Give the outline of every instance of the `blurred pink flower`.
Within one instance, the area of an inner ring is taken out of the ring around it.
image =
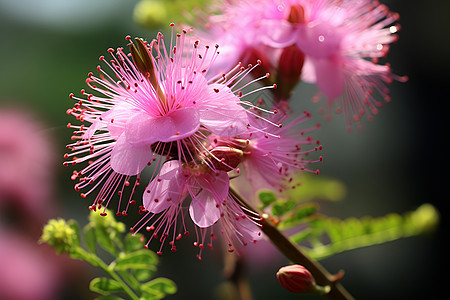
[[[50,255],[42,247],[38,247],[36,243],[33,243],[22,238],[19,235],[0,230],[0,299],[5,300],[47,300],[56,299],[57,294],[60,282],[57,270]]]
[[[234,58],[245,61],[246,55],[256,53],[271,73],[287,72],[296,76],[301,73],[302,80],[316,84],[321,92],[327,97],[328,119],[333,106],[338,113],[343,111],[346,117],[347,127],[351,131],[352,122],[358,122],[364,114],[370,121],[378,112],[378,108],[384,103],[377,98],[383,98],[386,102],[390,102],[388,84],[395,80],[404,81],[408,78],[392,74],[389,64],[378,64],[379,58],[384,58],[388,53],[389,45],[397,40],[396,32],[401,28],[394,23],[398,20],[398,14],[390,12],[386,6],[371,0],[246,0],[242,1],[227,1],[217,7],[221,14],[210,16],[201,36],[220,41],[228,51],[235,54],[225,57],[218,57],[219,65],[225,60],[230,64],[237,62],[227,58]],[[294,45],[305,55],[305,62],[299,53],[285,55],[285,51]],[[279,79],[278,85],[282,85],[288,77],[283,74],[278,74],[274,77]],[[291,82],[285,87],[291,91],[294,86]],[[298,65],[298,69],[284,67]],[[290,94],[281,89],[283,96]],[[291,64],[285,60],[291,58]]]
[[[52,166],[54,154],[49,138],[45,133],[42,126],[29,114],[18,110],[6,109],[0,110],[0,127],[4,129],[0,131],[0,206],[8,206],[19,210],[27,215],[42,221],[49,217],[52,207],[49,203],[51,199],[52,185]]]

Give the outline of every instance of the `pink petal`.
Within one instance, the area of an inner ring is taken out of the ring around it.
[[[184,188],[185,181],[179,161],[174,160],[164,163],[159,174],[147,187],[143,195],[143,206],[149,211],[153,213],[158,213],[166,209],[172,205],[176,205],[184,199],[185,193],[185,186]]]
[[[295,44],[297,38],[296,34],[296,30],[294,26],[290,23],[285,20],[272,20],[266,19],[260,23],[261,41],[262,43],[274,48],[283,48]]]
[[[134,106],[125,102],[121,102],[113,107],[111,110],[104,112],[101,116],[97,118],[94,122],[89,128],[84,135],[84,138],[89,139],[94,135],[95,131],[101,128],[101,127],[106,126],[110,134],[113,138],[118,139],[120,135],[124,132],[126,123],[129,119],[133,117],[137,112]]]
[[[327,59],[312,59],[315,68],[316,78],[316,83],[320,91],[324,93],[329,99],[333,99],[342,95],[344,91],[345,87],[345,75],[343,71],[343,63],[341,58],[334,56]]]
[[[133,176],[139,174],[145,167],[149,161],[151,157],[152,153],[150,145],[142,145],[136,146],[128,143],[125,133],[120,136],[115,145],[111,153],[111,166],[114,171],[121,174]]]
[[[314,65],[309,57],[305,57],[304,65],[303,66],[301,76],[302,81],[309,83],[315,83],[316,81],[316,76],[314,68]]]
[[[200,116],[200,123],[216,134],[229,137],[237,135],[246,131],[248,123],[249,123],[246,111],[241,105],[238,97],[226,86],[218,84],[210,84],[209,97],[210,101],[201,106],[199,110]]]
[[[314,58],[326,58],[336,54],[340,51],[340,46],[342,38],[335,27],[325,22],[319,23],[312,22],[304,25],[298,25],[298,29],[296,33],[297,39],[297,45],[300,50],[304,52],[306,56],[310,56]]]
[[[199,187],[203,190],[197,195],[191,192],[192,200],[189,210],[191,218],[197,226],[204,228],[212,225],[221,217],[221,205],[228,195],[229,187],[229,178],[227,172],[221,171],[217,175],[209,174],[202,177],[191,177],[191,186],[195,187]]]
[[[156,118],[152,117],[145,113],[138,114],[128,121],[126,131],[128,141],[132,144],[151,144],[157,142],[168,142],[181,139],[189,136],[196,132],[200,125],[198,112],[196,107],[187,107],[178,109],[167,115]]]
[[[189,210],[191,218],[196,225],[202,228],[206,228],[212,225],[219,220],[221,214],[220,205],[218,208],[216,202],[214,198],[206,191],[202,191],[197,196],[193,197]]]

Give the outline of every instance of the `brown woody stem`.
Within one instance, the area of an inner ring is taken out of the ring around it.
[[[352,300],[354,299],[336,279],[341,277],[330,274],[320,263],[308,257],[308,256],[301,247],[294,243],[284,234],[279,230],[269,218],[264,217],[264,214],[259,214],[262,216],[260,222],[262,230],[266,235],[279,250],[281,252],[290,260],[294,263],[302,265],[310,271],[318,285],[323,286],[330,286],[331,290],[325,295],[328,299],[339,300]],[[246,201],[232,188],[230,189],[231,194],[245,207],[249,210],[257,213],[259,212]]]

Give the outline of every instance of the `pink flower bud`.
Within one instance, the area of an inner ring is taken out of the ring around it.
[[[291,292],[296,293],[309,293],[315,291],[315,281],[310,272],[304,267],[300,265],[291,265],[280,268],[276,275],[282,287]]]

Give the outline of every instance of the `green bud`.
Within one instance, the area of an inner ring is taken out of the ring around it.
[[[43,227],[43,233],[39,242],[42,243],[46,243],[55,248],[57,253],[70,253],[78,244],[79,237],[77,233],[65,220],[61,219],[52,219]]]
[[[105,213],[100,213],[93,211],[92,210],[89,216],[89,221],[94,227],[99,228],[107,228],[107,229],[115,232],[122,233],[125,231],[125,227],[124,223],[118,222],[116,220],[113,213],[108,210],[107,209]]]
[[[150,0],[143,0],[136,4],[133,15],[134,21],[141,26],[149,28],[155,28],[160,27],[168,23],[168,14],[166,5],[162,1]]]
[[[414,225],[422,232],[429,232],[433,231],[436,227],[439,221],[439,214],[435,207],[429,203],[425,203],[415,210],[411,215]]]

